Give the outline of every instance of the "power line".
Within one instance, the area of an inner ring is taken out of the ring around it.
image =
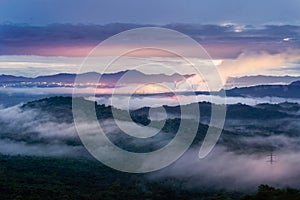
[[[270,151],[272,152],[268,155],[269,159],[267,162],[268,162],[272,165],[275,161],[276,163],[275,157],[277,156],[273,154],[273,151]]]

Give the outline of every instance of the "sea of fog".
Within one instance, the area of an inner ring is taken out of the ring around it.
[[[300,103],[300,99],[296,99],[273,97],[255,98],[233,97],[224,97],[209,95],[178,95],[174,96],[168,95],[142,95],[136,96],[118,95],[114,95],[113,97],[106,95],[97,95],[96,97],[88,94],[82,94],[86,99],[96,101],[100,104],[113,105],[118,108],[123,109],[129,108],[130,109],[137,109],[143,107],[158,107],[164,105],[174,106],[179,105],[184,105],[196,102],[209,102],[217,104],[235,104],[240,103],[250,105],[254,105],[262,103],[271,103],[273,104],[285,102],[289,102]],[[0,88],[0,107],[7,107],[16,105],[48,97],[57,96],[72,96],[73,88]]]
[[[200,102],[209,102],[217,104],[235,104],[240,103],[250,105],[254,105],[262,103],[268,103],[275,104],[279,103],[286,102],[300,103],[300,99],[292,99],[275,97],[255,98],[231,97],[224,97],[208,95],[196,95],[198,96],[183,95],[169,96],[165,95],[157,96],[158,95],[152,96],[135,96],[133,97],[123,96],[119,96],[109,97],[100,97],[102,96],[94,97],[91,96],[86,98],[86,99],[99,102],[97,104],[113,105],[118,108],[123,109],[129,108],[132,109],[137,109],[143,107],[158,107],[164,105],[172,106],[181,105],[186,105],[191,103]]]
[[[208,156],[203,159],[197,157],[201,145],[191,147],[182,157],[169,167],[155,173],[148,174],[149,179],[158,180],[168,178],[184,180],[184,186],[192,189],[215,188],[235,190],[243,189],[245,190],[254,189],[260,184],[269,184],[273,186],[283,187],[287,186],[300,187],[299,179],[300,175],[300,152],[299,148],[300,138],[298,134],[299,126],[298,118],[293,119],[276,120],[276,124],[283,129],[275,134],[263,135],[258,132],[251,134],[246,131],[232,137],[221,134],[227,139],[227,143],[219,143]],[[0,153],[12,155],[57,156],[78,157],[76,156],[88,157],[87,151],[77,140],[77,133],[73,122],[63,121],[52,117],[50,113],[42,112],[36,109],[30,109],[22,110],[19,105],[26,102],[53,96],[72,96],[71,89],[53,88],[49,89],[45,88],[37,89],[0,89],[0,122],[1,126],[0,135]],[[164,105],[170,105],[187,104],[199,101],[204,101],[222,104],[225,100],[218,96],[198,95],[197,97],[186,95],[171,96],[169,95],[135,96],[130,97],[122,95],[112,97],[106,96],[93,97],[87,94],[86,99],[95,100],[100,104],[113,105],[119,108],[124,108],[128,106],[132,109],[148,106],[154,107]],[[250,105],[261,103],[300,102],[300,100],[294,99],[272,98],[251,98],[227,97],[224,102],[228,104],[242,103]],[[117,129],[110,120],[104,122],[104,131],[122,142],[126,141],[118,134]],[[269,152],[257,152],[256,146],[267,147],[271,145],[278,149],[274,152],[276,164],[269,164]],[[274,121],[251,121],[260,129],[269,126],[274,127]],[[76,124],[92,133],[97,130],[97,124],[86,123]],[[228,126],[224,128],[234,130],[233,123],[246,127],[242,124],[249,121],[227,120]],[[169,142],[166,138],[160,137],[152,139],[155,146]],[[136,125],[131,122],[124,122],[130,133],[136,131]],[[129,144],[139,148],[145,143],[128,140]],[[102,151],[105,155],[111,156],[103,144]],[[145,133],[152,132],[152,127],[145,127]],[[288,135],[289,130],[296,130],[293,136]],[[231,148],[227,145],[237,144],[238,148]]]

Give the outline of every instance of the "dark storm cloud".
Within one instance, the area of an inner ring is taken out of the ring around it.
[[[20,55],[24,54],[31,55],[31,54],[42,55],[52,54],[51,50],[61,47],[66,48],[75,48],[73,47],[81,48],[88,47],[92,48],[102,41],[108,37],[136,26],[124,24],[123,25],[115,24],[110,24],[105,26],[97,25],[81,25],[59,24],[55,24],[44,26],[16,25],[12,24],[5,24],[0,26],[0,42],[3,48],[0,49],[0,54],[5,55]]]
[[[84,56],[94,47],[100,42],[111,36],[126,30],[153,25],[123,24],[89,25],[54,24],[45,26],[38,26],[11,24],[2,24],[0,27],[0,42],[2,46],[0,49],[0,55],[35,55],[58,56]],[[169,24],[160,27],[168,28],[179,31],[190,36],[204,46],[213,57],[224,58],[233,58],[246,51],[265,51],[271,53],[278,53],[290,49],[296,49],[300,47],[300,26],[284,25],[271,25],[260,27],[233,25],[235,24],[219,25],[203,25],[181,24]]]

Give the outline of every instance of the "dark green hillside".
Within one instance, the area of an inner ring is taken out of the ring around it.
[[[203,191],[199,190],[195,191],[182,188],[180,179],[166,179],[158,181],[150,181],[145,177],[148,175],[123,173],[111,169],[103,165],[96,161],[88,160],[65,158],[50,158],[19,156],[6,156],[0,155],[0,199],[11,200],[51,200],[55,199],[64,200],[109,200],[140,199],[163,200],[175,199],[212,200],[300,200],[300,194],[299,190],[287,188],[285,189],[277,189],[264,185],[260,186],[257,193],[253,194],[244,194],[240,192],[212,191],[214,190]]]
[[[219,191],[210,192],[208,191],[192,191],[182,188],[179,180],[173,179],[165,179],[158,182],[148,181],[147,175],[122,173],[111,169],[101,164],[97,161],[65,158],[46,158],[22,156],[0,156],[0,199],[11,200],[9,199],[48,200],[58,199],[63,200],[67,199],[74,200],[98,200],[150,199],[156,200],[173,199],[201,199],[205,200],[238,199],[239,195],[234,193],[227,193]]]

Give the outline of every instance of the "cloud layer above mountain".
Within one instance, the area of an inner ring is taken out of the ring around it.
[[[169,24],[160,27],[172,29],[183,33],[191,37],[207,50],[217,68],[225,84],[227,77],[236,76],[255,75],[259,74],[268,75],[291,75],[296,76],[300,74],[299,60],[300,38],[300,26],[284,25],[269,25],[257,27],[252,26],[232,24],[216,25]],[[90,25],[55,24],[43,26],[20,25],[14,24],[2,24],[0,27],[0,42],[3,46],[0,50],[0,73],[6,74],[36,76],[54,74],[60,72],[77,72],[84,59],[93,48],[106,39],[118,33],[134,28],[146,27],[150,25],[124,24]],[[156,73],[169,73],[162,66],[178,69],[187,68],[185,62],[160,51],[148,51],[131,54],[131,58],[125,57],[121,59],[122,63],[118,62],[110,72],[114,72],[123,71],[127,69],[135,69],[137,63],[140,65],[154,64],[151,68],[156,67]],[[112,43],[103,53],[102,57],[97,59],[89,58],[89,62],[90,66],[85,66],[85,71],[97,71],[96,69],[105,67],[103,63],[106,63],[114,58],[114,50],[119,47],[117,43]],[[197,51],[192,50],[188,53],[197,65],[199,70],[206,65],[211,65],[208,60],[197,60]],[[179,40],[173,40],[176,42],[167,45],[178,45],[179,50],[190,49],[182,44],[175,43]],[[130,45],[144,38],[136,38],[135,40],[127,41],[124,44]],[[163,35],[160,41],[154,41],[158,43],[163,42]]]
[[[56,56],[86,56],[88,52],[100,42],[117,33],[134,28],[146,27],[150,25],[124,24],[87,25],[53,24],[54,25],[40,26],[20,25],[8,24],[6,25],[0,25],[0,41],[3,46],[0,51],[0,55],[33,55]],[[300,47],[299,39],[300,37],[300,26],[282,25],[284,26],[277,25],[258,27],[231,24],[219,25],[202,25],[180,24],[168,24],[160,27],[173,29],[188,35],[205,47],[213,58],[232,58],[236,57],[245,51],[265,51],[272,54],[281,52],[287,49],[294,49]]]

